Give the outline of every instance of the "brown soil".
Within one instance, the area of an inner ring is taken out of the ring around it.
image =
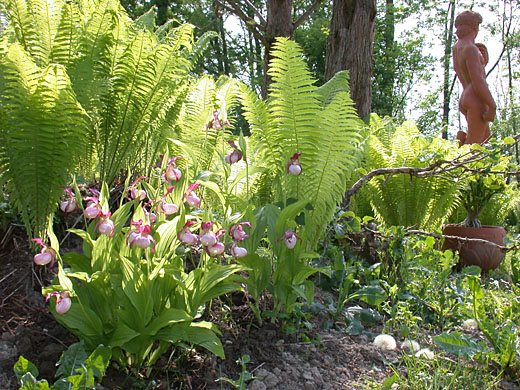
[[[383,352],[374,347],[371,342],[377,331],[360,336],[349,336],[339,329],[320,330],[321,325],[332,319],[325,311],[312,315],[309,321],[313,329],[304,331],[312,342],[303,342],[301,337],[289,336],[282,332],[279,325],[267,322],[260,327],[256,326],[251,311],[240,294],[236,294],[228,301],[222,303],[232,308],[231,318],[226,310],[219,312],[217,303],[214,318],[222,330],[222,339],[227,359],[223,360],[201,350],[185,352],[181,357],[176,353],[167,353],[158,363],[157,368],[148,379],[133,378],[110,367],[99,389],[228,389],[233,388],[217,378],[222,377],[237,379],[242,369],[235,361],[244,355],[250,355],[251,361],[246,368],[258,378],[249,382],[248,389],[355,389],[371,383],[380,383],[392,373],[387,364],[397,362],[399,352]],[[40,378],[48,379],[52,383],[57,361],[63,351],[77,339],[56,322],[48,310],[41,295],[41,284],[48,284],[54,276],[52,272],[33,267],[32,256],[21,228],[8,231],[0,231],[0,239],[5,238],[0,245],[0,389],[9,390],[18,388],[12,368],[19,355],[23,355],[37,366],[40,372]],[[317,291],[316,301],[324,303],[328,293]]]

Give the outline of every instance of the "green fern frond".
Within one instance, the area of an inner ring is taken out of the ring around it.
[[[29,236],[43,236],[63,191],[61,187],[68,183],[69,173],[74,167],[85,140],[86,128],[85,113],[77,101],[64,68],[59,65],[50,65],[40,73],[38,78],[35,77],[37,68],[20,46],[14,45],[0,65],[6,83],[0,94],[4,112],[8,117],[3,123],[1,153],[4,180],[7,179],[7,188],[26,225]]]
[[[319,147],[316,148],[314,154],[308,156],[309,164],[312,160],[312,172],[306,176],[303,186],[304,198],[310,199],[314,209],[308,213],[312,222],[306,225],[306,237],[313,238],[309,246],[313,247],[325,227],[332,217],[336,207],[345,194],[347,178],[361,156],[357,152],[359,140],[359,128],[358,119],[351,99],[348,92],[339,92],[320,114],[319,118],[320,128]]]
[[[74,2],[64,2],[64,3],[61,9],[61,17],[59,23],[56,27],[54,38],[50,52],[50,61],[53,63],[58,63],[66,66],[70,65],[75,56],[76,56],[79,43],[79,38],[82,34],[82,23],[80,11],[76,3]]]
[[[387,226],[417,226],[424,229],[437,229],[446,219],[456,206],[460,184],[440,177],[418,178],[406,175],[399,174],[386,177],[376,177],[369,183],[371,202],[377,220]],[[435,158],[453,158],[458,150],[452,142],[437,139],[429,140],[422,136],[416,126],[410,122],[405,122],[396,128],[382,121],[377,124],[378,130],[368,139],[365,156],[368,165],[367,169],[386,168],[406,166],[413,167],[425,167],[432,163]]]
[[[7,11],[9,15],[11,24],[14,30],[17,42],[19,42],[25,51],[30,52],[33,50],[38,38],[34,24],[32,15],[29,8],[29,3],[24,0],[7,0],[6,5]]]
[[[323,85],[317,89],[318,97],[323,107],[331,103],[338,93],[345,92],[349,94],[350,93],[349,78],[349,71],[344,70],[336,73],[333,78]]]
[[[212,118],[216,105],[216,87],[215,83],[211,77],[205,76],[200,79],[193,87],[186,97],[186,101],[182,110],[179,125],[178,139],[190,146],[196,155],[196,159],[193,163],[198,166],[199,171],[210,169],[217,143],[219,130],[212,128],[209,124]]]

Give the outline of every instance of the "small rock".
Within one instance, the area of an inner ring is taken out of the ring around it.
[[[265,384],[260,380],[259,379],[255,379],[255,380],[251,382],[252,383],[248,386],[248,390],[267,390],[267,388]]]
[[[316,387],[315,383],[314,383],[310,381],[306,381],[304,385],[304,390],[315,390],[316,388]]]

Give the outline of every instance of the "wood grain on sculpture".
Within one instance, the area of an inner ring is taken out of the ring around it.
[[[460,145],[467,144],[482,144],[490,137],[489,122],[494,122],[496,110],[496,104],[490,92],[486,81],[485,66],[488,61],[487,49],[482,43],[474,43],[482,20],[481,14],[471,11],[464,11],[455,18],[456,35],[458,39],[453,48],[453,63],[454,69],[463,87],[459,103],[459,109],[466,118],[467,124],[467,134],[461,131],[458,132],[457,137]]]

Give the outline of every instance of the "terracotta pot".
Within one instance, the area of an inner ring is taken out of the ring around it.
[[[444,250],[449,249],[459,251],[459,266],[478,265],[484,272],[498,267],[503,259],[505,254],[503,251],[491,245],[477,242],[465,242],[446,238],[442,248]],[[506,232],[504,228],[499,226],[482,226],[481,228],[467,227],[452,224],[448,224],[443,229],[443,234],[467,238],[475,238],[490,241],[499,245],[503,245]]]

